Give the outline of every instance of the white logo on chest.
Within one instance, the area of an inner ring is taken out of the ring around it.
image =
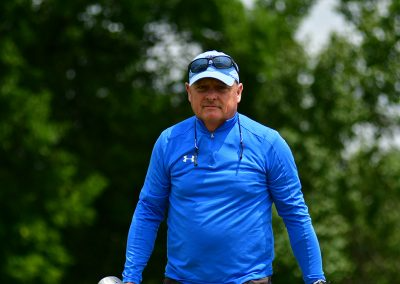
[[[190,157],[187,156],[189,155],[185,155],[184,157],[183,155],[183,162],[185,162],[185,164],[188,160],[192,162],[193,164],[195,160],[195,156],[193,155]]]

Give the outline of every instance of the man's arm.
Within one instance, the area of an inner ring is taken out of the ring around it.
[[[305,283],[311,284],[318,280],[325,279],[322,267],[322,259],[319,245],[303,195],[301,190],[301,186],[293,156],[288,145],[280,136],[274,142],[268,154],[268,186],[272,195],[279,215],[282,217],[287,229],[292,249],[301,269]]]
[[[128,235],[126,254],[126,260],[123,275],[123,281],[127,283],[141,283],[142,279],[142,273],[148,261],[153,250],[159,226],[164,218],[168,200],[170,184],[168,173],[164,168],[164,153],[162,139],[161,135],[155,145],[152,154],[144,185],[140,194],[138,203],[134,213]]]

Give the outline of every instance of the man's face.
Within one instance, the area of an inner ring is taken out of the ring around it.
[[[204,122],[209,131],[213,131],[228,119],[233,117],[237,110],[238,104],[241,99],[241,95],[244,85],[235,83],[233,86],[229,86],[216,79],[210,78],[205,78],[196,82],[191,86],[186,82],[186,88],[191,106],[196,116]]]

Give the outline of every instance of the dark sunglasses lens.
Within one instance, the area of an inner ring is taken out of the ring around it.
[[[193,73],[198,73],[203,71],[207,69],[208,67],[208,59],[204,58],[199,58],[201,59],[194,60],[190,65],[190,71]]]
[[[226,56],[218,56],[213,58],[213,62],[215,67],[221,69],[229,68],[233,66],[233,64],[232,59]]]

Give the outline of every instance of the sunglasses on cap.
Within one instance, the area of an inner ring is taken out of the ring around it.
[[[193,73],[199,73],[204,71],[209,67],[207,66],[211,65],[218,69],[228,69],[232,67],[234,67],[235,68],[237,72],[239,72],[239,68],[238,66],[231,57],[223,55],[218,55],[220,56],[216,56],[207,58],[199,58],[194,60],[190,63],[187,70]]]

